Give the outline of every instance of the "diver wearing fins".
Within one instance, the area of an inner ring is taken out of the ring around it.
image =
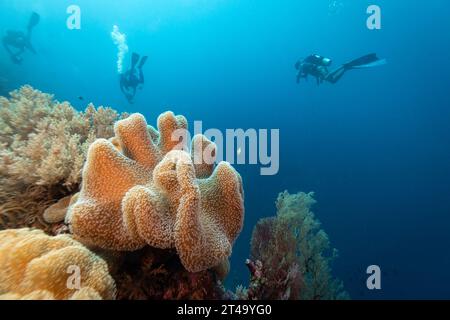
[[[318,85],[326,81],[333,84],[337,83],[347,71],[355,69],[368,68],[386,64],[386,59],[379,59],[376,54],[369,54],[356,59],[342,65],[333,71],[328,71],[332,63],[332,59],[327,58],[316,54],[312,54],[302,61],[298,61],[294,67],[298,70],[297,79],[297,83],[300,83],[301,79],[307,80],[309,75],[315,77]]]
[[[124,94],[130,104],[133,104],[137,88],[139,85],[144,84],[144,80],[143,67],[146,62],[148,57],[144,56],[141,60],[139,55],[133,52],[132,57],[132,62],[130,70],[120,75],[120,86],[121,90]]]
[[[17,31],[8,30],[6,35],[3,37],[2,41],[3,45],[14,63],[19,64],[23,61],[22,55],[25,51],[27,49],[36,55],[36,52],[31,43],[31,36],[33,28],[39,23],[40,19],[39,14],[33,12],[30,18],[27,28],[27,32]]]

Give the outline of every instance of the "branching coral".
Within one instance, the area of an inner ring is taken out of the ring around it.
[[[76,111],[68,102],[62,103],[54,101],[52,96],[35,90],[28,86],[24,86],[20,90],[12,92],[10,99],[0,98],[0,141],[5,147],[1,154],[1,172],[2,178],[28,185],[46,185],[63,184],[70,187],[79,183],[81,176],[81,169],[84,162],[84,155],[90,143],[96,138],[108,138],[113,135],[112,128],[119,115],[112,109],[100,107],[97,111],[91,104],[84,113]]]
[[[84,163],[88,146],[97,138],[110,138],[113,134],[113,123],[121,117],[113,109],[100,107],[96,110],[93,105],[89,105],[85,112],[78,112],[68,102],[60,103],[55,101],[51,95],[45,94],[28,86],[24,86],[20,89],[11,93],[10,99],[0,97],[0,214],[0,229],[10,227],[13,220],[19,220],[20,212],[27,211],[29,215],[40,217],[43,211],[49,204],[48,199],[54,200],[71,193],[77,189],[81,180],[81,170]],[[34,212],[29,208],[20,208],[20,202],[36,202],[32,207],[40,208]],[[31,226],[21,219],[14,227],[24,225]],[[25,192],[31,188],[39,191],[32,194]],[[4,225],[6,218],[10,223]],[[11,216],[17,213],[16,217]]]
[[[83,170],[83,180],[80,195],[76,203],[71,206],[66,219],[76,237],[85,243],[106,249],[132,251],[148,245],[163,249],[176,248],[182,263],[188,271],[197,272],[216,266],[230,256],[232,245],[242,228],[244,211],[242,181],[239,175],[228,163],[222,162],[214,169],[215,145],[204,137],[198,135],[193,139],[191,156],[185,151],[187,147],[186,134],[187,122],[184,117],[168,112],[158,117],[158,130],[148,127],[143,115],[135,114],[124,120],[117,122],[115,126],[115,137],[110,141],[100,139],[94,142],[89,149],[86,164]]]
[[[251,245],[251,254],[252,260],[257,262],[260,267],[257,276],[252,272],[252,280],[249,290],[251,298],[266,299],[303,299],[310,300],[327,299],[343,299],[349,297],[343,290],[342,283],[332,277],[330,264],[337,254],[336,249],[332,250],[331,255],[327,254],[330,248],[328,236],[320,227],[320,223],[309,209],[315,202],[312,192],[308,194],[302,193],[291,195],[286,191],[279,195],[276,203],[277,211],[277,217],[262,219],[254,229]]]
[[[17,229],[0,231],[0,299],[109,299],[113,299],[115,295],[115,282],[109,274],[107,264],[100,258],[76,241],[66,235],[51,237],[44,234],[41,230]],[[78,268],[79,272],[80,288],[69,286],[72,267]]]

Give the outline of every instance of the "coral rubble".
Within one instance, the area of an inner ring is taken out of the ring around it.
[[[251,275],[250,287],[246,290],[242,287],[238,288],[238,295],[251,299],[289,299],[324,300],[345,299],[349,297],[343,289],[342,283],[332,276],[330,264],[337,254],[335,249],[329,253],[330,245],[327,234],[320,227],[320,223],[309,209],[315,202],[312,194],[299,193],[292,195],[285,191],[279,195],[276,203],[277,211],[277,216],[260,220],[254,229],[251,244],[251,260],[247,262]]]
[[[84,243],[106,249],[128,251],[136,250],[148,245],[162,249],[175,248],[185,268],[191,272],[203,271],[216,266],[229,257],[233,243],[242,229],[244,212],[242,183],[240,175],[227,163],[221,161],[213,171],[213,162],[206,163],[201,154],[214,144],[201,136],[195,137],[192,145],[201,147],[192,149],[192,155],[186,152],[188,141],[182,133],[178,139],[172,138],[187,128],[187,120],[168,111],[158,118],[158,130],[148,127],[144,117],[139,114],[135,114],[124,120],[118,121],[115,126],[115,144],[105,139],[99,139],[90,146],[83,174],[81,191],[77,201],[69,208],[67,220],[74,235]]]
[[[0,299],[30,299],[35,300],[46,299],[76,299],[80,300],[91,299],[114,299],[116,292],[115,283],[109,273],[107,265],[103,260],[67,235],[52,237],[45,234],[40,230],[20,229],[0,231]],[[79,286],[78,288],[74,277],[75,287],[69,286],[72,267],[78,268]]]

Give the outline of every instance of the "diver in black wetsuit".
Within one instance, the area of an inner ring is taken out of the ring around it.
[[[298,61],[294,67],[298,70],[297,79],[297,83],[300,83],[301,79],[307,80],[309,75],[315,77],[318,85],[319,85],[325,81],[329,82],[333,84],[339,81],[346,72],[353,69],[367,68],[382,65],[386,63],[386,60],[378,58],[376,54],[369,54],[356,59],[342,65],[333,71],[328,71],[332,63],[332,59],[327,58],[316,54],[312,54],[302,61]]]
[[[144,56],[141,60],[139,55],[133,52],[132,57],[132,62],[130,70],[120,75],[120,86],[121,90],[124,94],[130,104],[133,104],[137,88],[139,85],[144,84],[144,80],[143,67],[146,62],[148,57]]]
[[[22,55],[25,51],[27,49],[36,55],[36,52],[31,43],[31,36],[33,28],[39,23],[40,19],[39,14],[33,12],[30,18],[27,28],[27,32],[25,33],[21,31],[14,31],[8,30],[6,35],[3,37],[2,42],[4,47],[10,56],[12,61],[17,64],[20,64],[23,60]]]

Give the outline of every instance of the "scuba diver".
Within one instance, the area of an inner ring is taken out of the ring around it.
[[[134,97],[136,93],[137,87],[142,84],[144,84],[144,76],[142,68],[146,62],[148,57],[144,56],[141,60],[139,55],[133,52],[132,57],[132,62],[130,70],[120,75],[120,86],[121,90],[124,94],[130,104],[134,104]]]
[[[298,61],[294,67],[298,70],[297,83],[300,83],[301,79],[307,80],[309,75],[315,77],[318,85],[319,85],[325,81],[329,82],[333,84],[337,83],[347,71],[355,69],[368,68],[386,64],[386,59],[379,59],[376,54],[369,54],[344,64],[332,71],[328,71],[332,63],[332,59],[327,58],[316,54],[312,54],[302,61]]]
[[[40,19],[39,14],[33,12],[30,18],[27,28],[27,32],[25,33],[21,31],[14,31],[8,30],[6,36],[3,37],[2,41],[3,45],[14,63],[19,64],[23,61],[22,55],[25,51],[27,49],[36,55],[36,52],[31,43],[31,36],[33,28],[39,23]]]

